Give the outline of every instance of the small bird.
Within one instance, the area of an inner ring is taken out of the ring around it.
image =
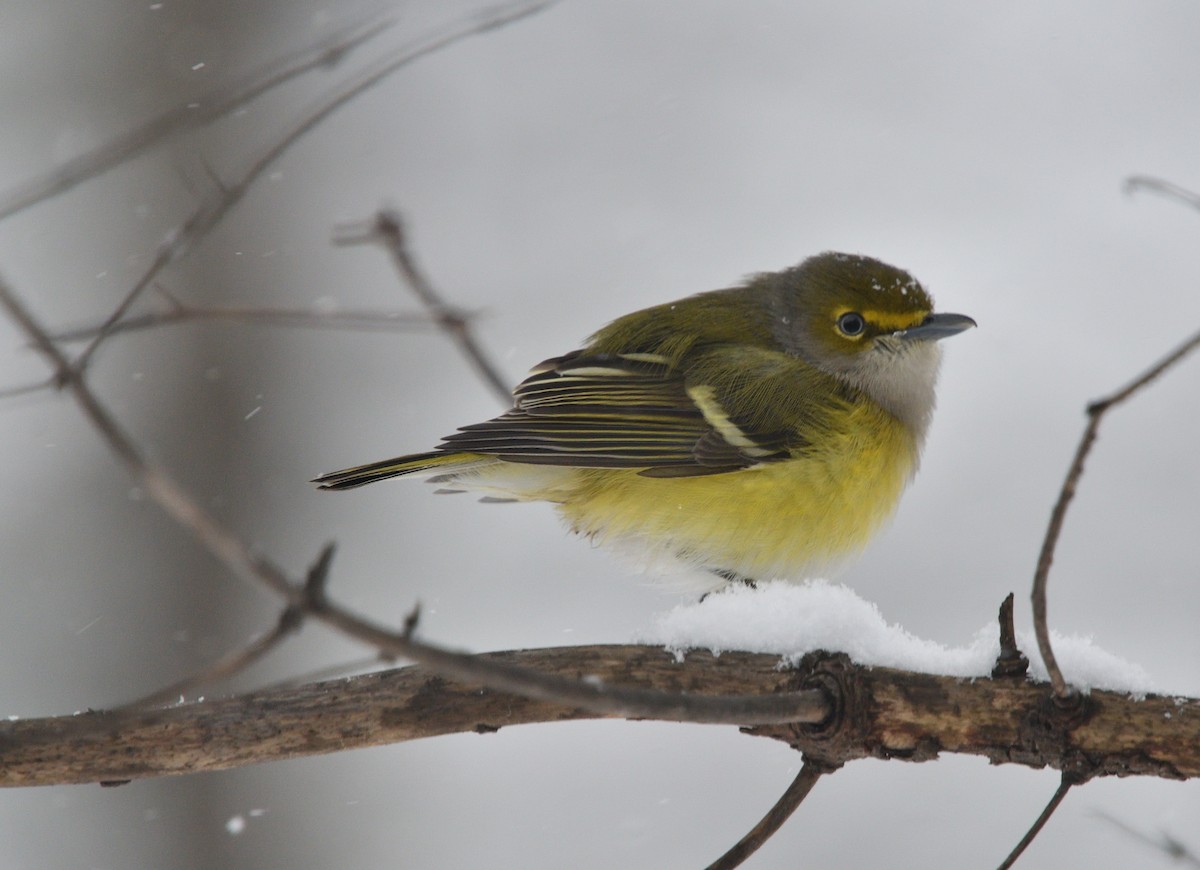
[[[977,325],[966,315],[934,313],[930,294],[908,273],[872,258],[828,251],[782,271],[756,274],[737,287],[707,292],[626,315],[594,334],[582,349],[540,363],[513,392],[513,408],[495,419],[463,427],[429,452],[406,455],[326,474],[313,481],[325,489],[346,489],[400,475],[423,474],[447,491],[479,491],[487,501],[552,501],[574,532],[633,553],[651,568],[678,562],[709,572],[711,590],[731,581],[805,580],[860,549],[892,511],[915,472],[932,413],[940,353],[938,341]]]

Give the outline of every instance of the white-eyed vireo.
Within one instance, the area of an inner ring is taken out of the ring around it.
[[[327,489],[343,489],[409,473],[426,473],[446,491],[478,491],[493,500],[553,501],[574,530],[599,542],[629,545],[648,563],[681,560],[728,579],[801,579],[860,547],[891,513],[916,467],[932,412],[940,352],[937,341],[976,325],[967,315],[933,313],[931,297],[910,274],[868,257],[826,252],[780,272],[756,274],[741,286],[700,294],[626,315],[595,334],[583,349],[542,362],[514,391],[514,408],[497,418],[460,429],[431,452],[407,455],[323,475],[315,481]]]

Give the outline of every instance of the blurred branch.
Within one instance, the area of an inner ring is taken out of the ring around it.
[[[22,396],[49,390],[55,388],[56,384],[55,379],[45,379],[36,382],[9,387],[0,389],[0,400]]]
[[[1058,788],[1030,828],[1001,864],[997,866],[999,870],[1007,870],[1012,867],[1044,827],[1050,817],[1056,810],[1074,784],[1064,773]]]
[[[773,738],[802,751],[813,772],[864,757],[926,761],[946,752],[980,755],[994,762],[1076,771],[1085,759],[1092,775],[1143,775],[1177,779],[1200,776],[1200,700],[1153,696],[1134,700],[1124,693],[1093,691],[1089,719],[1066,730],[1055,730],[1046,718],[1048,686],[1019,680],[961,679],[852,665],[840,656],[808,656],[794,668],[780,668],[778,656],[727,651],[718,656],[694,651],[681,661],[658,646],[592,646],[490,653],[468,657],[488,669],[541,673],[559,680],[602,686],[618,682],[637,692],[666,696],[687,687],[685,698],[712,702],[737,692],[760,698],[795,695],[801,686],[831,699],[836,712],[820,724],[743,727],[743,733]],[[454,733],[487,733],[515,724],[629,716],[615,712],[590,712],[579,705],[499,692],[472,680],[446,679],[441,668],[411,667],[165,708],[88,712],[51,718],[0,721],[0,786],[18,786],[115,781],[207,771]],[[686,716],[667,713],[631,718],[688,721]],[[801,796],[802,780],[779,807]]]
[[[478,373],[506,407],[512,403],[511,388],[495,364],[484,351],[471,330],[467,316],[447,304],[418,266],[408,246],[403,223],[399,213],[383,209],[372,220],[342,227],[335,237],[335,244],[343,245],[369,243],[381,244],[389,254],[398,272],[447,334],[451,336]]]
[[[125,318],[111,325],[106,332],[111,335],[191,322],[216,321],[295,328],[391,332],[435,329],[438,321],[423,313],[376,310],[325,310],[315,309],[227,306],[192,306],[177,302],[166,310]],[[101,324],[69,329],[50,335],[55,342],[74,342],[92,339],[102,332]]]
[[[819,778],[831,770],[826,766],[805,761],[793,781],[768,812],[739,842],[709,866],[707,870],[731,870],[741,865],[778,831],[809,794]]]
[[[396,72],[423,57],[436,52],[468,37],[498,29],[548,8],[556,0],[545,0],[536,3],[499,7],[453,23],[444,30],[427,36],[368,66],[307,112],[295,126],[255,160],[236,182],[221,186],[217,194],[206,203],[202,203],[182,225],[161,245],[149,268],[114,309],[91,342],[80,354],[74,365],[81,370],[87,366],[92,356],[111,332],[114,325],[123,318],[137,299],[167,265],[180,257],[206,235],[240,202],[257,179],[298,141],[336,111]]]
[[[170,137],[198,129],[233,112],[266,92],[317,68],[334,66],[350,52],[392,26],[390,18],[343,30],[322,39],[315,45],[286,57],[232,85],[227,85],[158,116],[122,135],[113,141],[58,166],[52,172],[0,197],[0,221],[73,188],[146,151]]]
[[[1126,180],[1125,187],[1126,192],[1131,194],[1140,191],[1148,191],[1160,194],[1196,209],[1200,210],[1200,194],[1187,189],[1168,181],[1150,176],[1131,176]]]
[[[1116,818],[1104,812],[1097,812],[1096,815],[1119,829],[1128,835],[1159,851],[1176,863],[1181,863],[1194,867],[1200,868],[1200,856],[1191,850],[1181,841],[1164,831],[1159,833],[1158,837],[1153,837],[1138,830]]]
[[[1038,560],[1033,583],[1032,600],[1035,631],[1039,648],[1056,695],[1059,699],[1065,699],[1072,693],[1058,665],[1051,646],[1047,617],[1047,593],[1048,576],[1067,510],[1074,496],[1084,470],[1084,464],[1095,442],[1103,416],[1112,408],[1122,403],[1149,384],[1200,346],[1200,332],[1197,332],[1162,359],[1128,384],[1107,397],[1089,404],[1086,410],[1088,421],[1053,510]]]

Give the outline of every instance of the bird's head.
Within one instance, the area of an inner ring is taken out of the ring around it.
[[[865,256],[828,252],[810,258],[794,268],[759,277],[774,336],[784,349],[861,390],[910,426],[916,436],[923,436],[933,409],[933,393],[940,356],[937,341],[976,326],[974,319],[960,314],[934,313],[932,298],[920,283],[905,271]]]

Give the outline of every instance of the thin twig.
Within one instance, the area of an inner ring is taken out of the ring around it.
[[[436,328],[439,323],[426,313],[377,310],[339,310],[329,311],[312,309],[228,306],[194,306],[180,305],[166,310],[126,318],[109,326],[109,335],[197,321],[225,321],[278,327],[389,332]],[[50,335],[55,342],[76,342],[92,339],[104,330],[100,324],[64,330]]]
[[[200,128],[231,113],[266,92],[317,68],[332,66],[353,50],[393,26],[393,20],[387,19],[343,30],[322,39],[314,45],[286,57],[230,86],[225,86],[160,115],[120,136],[115,140],[68,161],[41,178],[37,178],[6,194],[0,202],[0,221],[62,193],[146,151],[167,138]]]
[[[402,218],[394,211],[382,210],[371,221],[345,227],[335,236],[335,243],[344,245],[371,242],[381,244],[387,251],[400,275],[442,327],[453,339],[480,376],[506,406],[512,402],[511,387],[483,349],[470,328],[469,320],[463,313],[447,304],[418,265],[408,246]]]
[[[1021,840],[999,866],[997,870],[1007,870],[1012,867],[1021,855],[1039,833],[1065,797],[1073,784],[1064,775],[1058,788],[1039,816]]]
[[[1200,194],[1187,189],[1168,181],[1150,176],[1131,176],[1126,180],[1125,189],[1127,193],[1134,193],[1141,190],[1145,190],[1161,194],[1194,208],[1200,209]]]
[[[739,842],[710,865],[707,870],[730,870],[739,866],[763,845],[782,826],[808,795],[820,777],[829,772],[829,767],[804,761],[796,777],[768,812]]]
[[[1047,617],[1047,598],[1046,591],[1049,572],[1068,507],[1075,494],[1084,469],[1084,464],[1096,439],[1100,423],[1105,413],[1132,396],[1200,346],[1200,332],[1197,332],[1157,363],[1131,382],[1106,398],[1091,403],[1085,410],[1089,419],[1054,507],[1039,557],[1033,583],[1032,596],[1034,624],[1039,650],[1046,666],[1055,695],[1060,698],[1069,697],[1071,691],[1059,668],[1051,646]]]
[[[419,59],[468,37],[496,29],[539,12],[553,4],[556,0],[487,11],[475,18],[453,23],[447,32],[429,36],[366,68],[305,114],[300,122],[255,160],[239,180],[221,189],[215,199],[202,205],[162,244],[148,269],[112,312],[96,336],[76,360],[76,367],[84,369],[97,349],[109,335],[113,326],[123,317],[165,266],[179,258],[217,225],[244,197],[251,186],[268,168],[297,142],[333,113],[394,73]]]

